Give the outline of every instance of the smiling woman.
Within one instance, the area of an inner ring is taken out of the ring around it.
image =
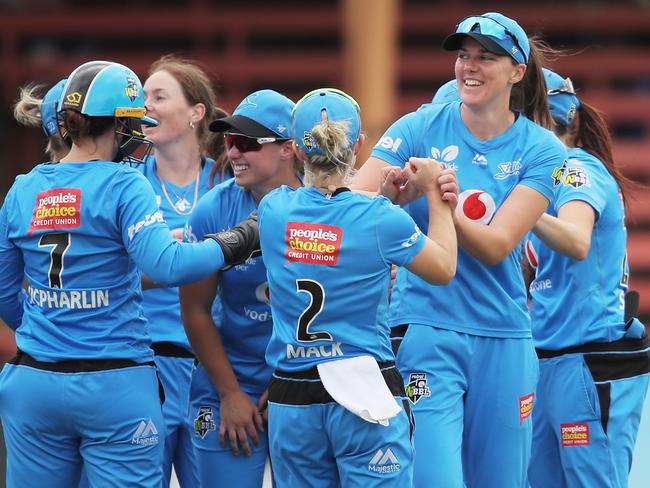
[[[537,361],[531,341],[531,326],[526,303],[526,291],[521,279],[519,244],[547,206],[553,194],[552,170],[562,165],[566,150],[553,134],[536,123],[551,126],[541,65],[541,49],[514,20],[494,12],[463,19],[442,46],[446,49],[458,51],[454,72],[461,101],[428,105],[401,118],[387,130],[382,140],[402,141],[399,145],[378,144],[356,177],[355,188],[371,191],[377,188],[383,168],[391,165],[403,167],[410,157],[437,157],[457,172],[460,189],[454,220],[459,243],[458,270],[455,280],[445,287],[427,285],[407,270],[399,270],[391,304],[390,323],[397,331],[409,326],[396,360],[407,385],[416,385],[428,394],[410,397],[417,426],[414,438],[416,451],[414,487],[437,486],[525,486],[532,431],[530,416],[537,378]],[[423,197],[409,204],[409,212],[420,227],[426,227],[429,217]],[[409,191],[407,186],[395,201],[402,202]],[[488,423],[482,421],[487,414],[492,417]]]
[[[261,413],[266,407],[266,389],[272,371],[265,361],[264,354],[272,331],[272,322],[265,265],[261,257],[255,257],[238,266],[181,289],[183,320],[188,336],[200,362],[193,374],[191,390],[191,414],[196,426],[193,441],[196,448],[201,486],[238,486],[242,488],[259,488],[262,484],[265,463],[268,453],[268,442]],[[219,118],[210,124],[210,130],[220,133],[225,132],[225,139],[234,178],[214,188],[204,196],[188,221],[186,237],[190,240],[230,226],[229,222],[256,210],[260,200],[270,191],[282,185],[301,186],[301,172],[293,152],[291,134],[291,112],[295,104],[283,95],[272,90],[261,90],[246,97],[230,117]]]

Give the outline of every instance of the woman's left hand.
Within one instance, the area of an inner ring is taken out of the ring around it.
[[[447,202],[453,212],[454,212],[458,203],[459,185],[455,170],[450,168],[441,169],[438,179],[440,189],[443,200]]]

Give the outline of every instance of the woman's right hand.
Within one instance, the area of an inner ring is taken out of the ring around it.
[[[405,167],[405,172],[409,182],[412,185],[423,194],[435,191],[439,193],[440,189],[438,179],[443,168],[443,164],[431,158],[421,158],[411,157]]]
[[[220,415],[221,420],[219,434],[220,443],[224,448],[226,445],[226,434],[232,451],[235,456],[239,456],[240,452],[240,443],[245,455],[250,456],[252,451],[248,438],[250,438],[255,446],[259,448],[259,439],[258,432],[264,432],[263,420],[258,408],[251,400],[247,394],[240,390],[221,396]]]

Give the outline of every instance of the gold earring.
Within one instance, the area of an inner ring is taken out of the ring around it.
[[[194,122],[190,120],[189,123],[190,128],[194,129],[195,128],[195,124]]]

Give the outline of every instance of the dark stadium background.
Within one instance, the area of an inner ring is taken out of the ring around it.
[[[113,60],[131,66],[144,80],[149,64],[163,54],[173,53],[199,60],[214,80],[220,105],[230,111],[244,95],[258,88],[273,88],[295,99],[319,85],[345,88],[360,101],[371,146],[392,120],[428,101],[439,86],[453,77],[453,54],[440,50],[441,41],[464,16],[498,10],[518,20],[529,34],[539,34],[554,47],[566,50],[566,54],[550,63],[559,72],[572,78],[581,97],[604,111],[614,136],[616,161],[628,176],[643,184],[650,184],[650,0],[550,0],[546,1],[402,0],[165,0],[148,1],[66,0],[0,0],[0,202],[16,175],[27,171],[43,158],[44,136],[40,130],[18,127],[10,111],[21,85],[34,80],[50,86],[83,62],[95,59]],[[628,222],[631,288],[641,291],[641,316],[650,322],[650,188],[642,188],[631,202]]]

